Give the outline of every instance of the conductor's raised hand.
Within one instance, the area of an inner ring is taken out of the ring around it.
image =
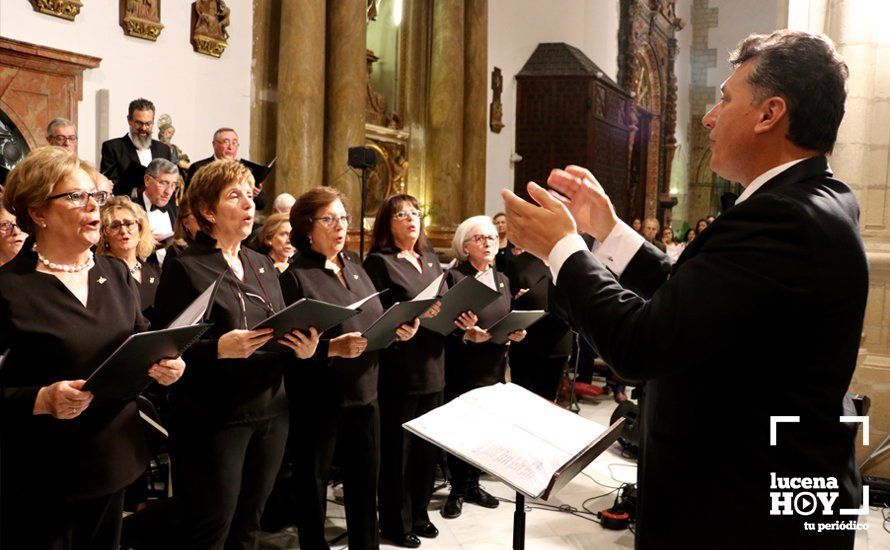
[[[552,248],[564,237],[577,232],[575,221],[563,202],[554,197],[546,190],[533,182],[530,182],[527,187],[529,195],[539,206],[530,203],[522,199],[507,189],[502,189],[508,223],[508,240],[542,260],[546,261]]]
[[[366,349],[368,343],[366,338],[362,337],[361,333],[357,332],[350,332],[334,338],[330,341],[328,353],[329,357],[356,358]]]
[[[308,335],[298,330],[294,330],[283,335],[283,337],[278,339],[277,342],[291,349],[299,359],[308,359],[315,355],[320,336],[315,327],[310,327]]]
[[[218,342],[218,358],[222,359],[233,358],[243,359],[248,357],[275,336],[272,328],[262,328],[264,329],[252,330],[235,329],[223,335]]]
[[[412,323],[406,323],[399,326],[396,330],[397,339],[400,341],[406,341],[411,339],[416,333],[419,328],[420,324],[419,318],[415,318]]]
[[[58,419],[71,419],[77,417],[90,405],[94,395],[88,391],[81,391],[86,380],[59,381],[59,382],[40,388],[36,397],[33,411],[33,415],[49,414]]]
[[[580,232],[587,233],[591,235],[601,242],[606,238],[618,222],[618,218],[611,202],[603,188],[590,171],[580,166],[570,165],[563,170],[553,169],[548,179],[548,184],[551,188],[554,195],[564,203],[573,216]]]
[[[148,375],[160,384],[164,386],[168,386],[179,380],[183,374],[186,366],[185,362],[180,357],[169,359],[162,359],[151,366],[148,370]]]

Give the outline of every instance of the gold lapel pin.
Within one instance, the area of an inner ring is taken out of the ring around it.
[[[260,267],[262,268],[258,268],[260,269],[258,270],[260,274],[266,273],[265,272],[265,271],[264,267]]]
[[[353,274],[354,279],[358,280],[357,279],[360,277],[356,274]]]
[[[433,263],[432,262],[428,262],[428,267],[432,267]]]
[[[108,280],[104,277],[100,276],[99,280],[98,278],[98,282],[99,284],[103,284]]]
[[[150,277],[149,282],[150,284],[154,284],[155,280],[155,278],[154,277]]]

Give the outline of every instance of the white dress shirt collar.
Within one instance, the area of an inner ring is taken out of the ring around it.
[[[793,166],[805,160],[805,158],[801,158],[779,165],[768,170],[757,177],[747,186],[735,202],[736,205],[742,202],[748,198],[768,181]]]

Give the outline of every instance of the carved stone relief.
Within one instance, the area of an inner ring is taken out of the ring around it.
[[[39,12],[73,21],[80,12],[83,4],[78,0],[29,0],[34,10]]]
[[[503,89],[503,79],[500,67],[494,67],[491,74],[491,87],[493,94],[489,115],[490,121],[490,129],[495,133],[499,133],[506,126],[503,122],[503,106],[501,101],[501,97]]]
[[[164,27],[161,23],[161,0],[120,0],[120,24],[126,35],[153,41],[156,41],[161,31]]]
[[[229,35],[226,29],[230,23],[230,10],[224,0],[196,0],[192,5],[191,41],[195,52],[220,58],[226,48]]]

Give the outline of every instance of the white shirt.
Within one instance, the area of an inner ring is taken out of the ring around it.
[[[619,279],[633,257],[643,244],[644,238],[626,224],[619,220],[605,240],[593,248],[594,256]],[[586,244],[578,234],[564,236],[551,250],[548,257],[551,271],[555,285],[557,280],[559,271],[566,260],[576,252],[587,249]],[[753,180],[736,201],[735,205],[741,203],[769,180],[805,159],[797,159],[770,169]]]
[[[169,213],[159,210],[152,210],[152,204],[147,194],[143,192],[142,197],[145,209],[147,213],[151,230],[153,234],[158,235],[164,239],[173,234],[173,229]]]
[[[150,163],[152,159],[152,155],[150,147],[148,148],[140,149],[139,145],[128,135],[136,150],[139,161],[142,166],[146,166]]]

